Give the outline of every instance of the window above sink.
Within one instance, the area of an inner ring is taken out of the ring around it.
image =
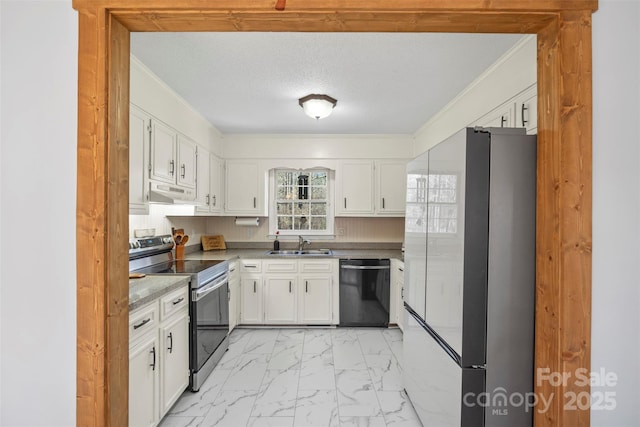
[[[278,168],[270,170],[269,203],[269,235],[275,235],[278,231],[280,236],[297,236],[301,235],[320,236],[334,236],[334,212],[333,205],[330,201],[332,196],[333,184],[332,170],[322,168],[302,169]]]

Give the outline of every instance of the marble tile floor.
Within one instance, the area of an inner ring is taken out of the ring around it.
[[[396,329],[358,328],[295,329],[236,329],[231,333],[229,349],[198,393],[185,392],[161,422],[160,427],[264,426],[281,427],[304,426],[396,426],[419,427],[421,423],[403,389],[401,361],[402,343],[402,332]]]

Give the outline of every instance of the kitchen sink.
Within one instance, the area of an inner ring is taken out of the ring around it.
[[[300,253],[300,251],[296,250],[271,250],[266,252],[269,255],[299,255]]]
[[[301,256],[302,255],[330,255],[332,254],[332,250],[328,249],[319,249],[315,250],[306,250],[300,251]]]
[[[323,255],[332,255],[332,250],[328,249],[316,249],[314,250],[305,250],[301,251],[297,250],[270,250],[266,252],[267,255],[290,256],[300,256]]]

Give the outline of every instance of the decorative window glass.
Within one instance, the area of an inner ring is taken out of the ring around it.
[[[329,170],[319,169],[305,170],[276,169],[274,174],[275,184],[275,216],[276,220],[275,227],[281,234],[319,234],[332,233],[329,199]]]

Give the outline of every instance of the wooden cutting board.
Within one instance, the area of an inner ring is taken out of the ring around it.
[[[216,250],[222,250],[226,249],[226,246],[224,238],[222,235],[202,235],[201,240],[203,251]]]

